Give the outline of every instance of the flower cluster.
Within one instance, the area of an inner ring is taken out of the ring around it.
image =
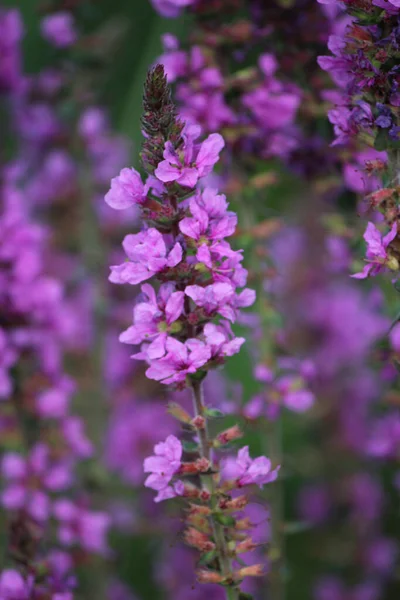
[[[59,281],[47,275],[45,261],[47,240],[44,229],[26,220],[21,196],[11,181],[2,186],[2,212],[0,216],[0,278],[1,282],[0,305],[0,329],[2,349],[1,372],[1,431],[3,456],[1,461],[2,489],[0,502],[10,516],[11,527],[22,530],[11,538],[10,556],[23,556],[31,577],[29,584],[33,590],[44,557],[35,553],[25,556],[26,549],[23,534],[41,541],[51,520],[56,516],[56,504],[64,494],[69,494],[77,481],[76,468],[78,462],[91,456],[93,448],[85,433],[81,419],[70,414],[70,403],[76,385],[64,372],[63,355],[69,310],[64,301],[64,291]],[[92,511],[86,506],[87,519],[102,518],[101,534],[94,522],[86,541],[77,530],[75,539],[68,542],[59,535],[59,541],[67,546],[78,543],[88,551],[104,551],[107,516]],[[51,586],[53,568],[49,562],[48,577]],[[12,577],[6,570],[2,575],[4,582]],[[103,540],[100,546],[89,542],[95,538]],[[75,510],[85,519],[77,503]]]
[[[267,157],[274,156],[286,156],[297,144],[297,134],[294,124],[301,97],[299,89],[295,85],[282,82],[277,76],[278,64],[273,55],[268,53],[262,54],[256,66],[246,71],[245,75],[239,71],[237,75],[228,77],[220,65],[218,44],[212,44],[210,49],[207,37],[188,51],[179,48],[177,39],[168,34],[163,37],[165,53],[158,59],[164,64],[169,82],[176,84],[176,95],[179,102],[180,115],[189,122],[201,125],[205,132],[216,130],[225,132],[230,148],[233,152],[240,146],[241,151],[246,151],[250,154]],[[235,97],[234,104],[229,98]]]
[[[124,169],[112,182],[105,199],[109,205],[119,210],[134,205],[140,207],[143,225],[139,233],[126,235],[123,245],[128,261],[111,267],[110,279],[113,283],[134,285],[150,280],[141,286],[142,293],[133,311],[133,325],[121,334],[120,341],[141,347],[133,358],[148,362],[147,377],[181,389],[187,387],[192,389],[195,408],[194,418],[178,404],[170,405],[170,413],[196,435],[195,448],[198,458],[189,462],[184,462],[184,449],[180,440],[172,434],[154,447],[154,455],[144,459],[144,470],[149,474],[144,485],[157,491],[156,502],[179,496],[191,499],[184,537],[188,545],[198,550],[208,568],[198,573],[199,581],[218,583],[230,587],[236,594],[241,580],[247,575],[261,575],[260,565],[246,570],[235,567],[237,555],[256,547],[247,533],[239,536],[238,530],[248,530],[251,524],[239,528],[239,522],[231,514],[244,508],[248,501],[245,496],[233,497],[231,491],[252,484],[263,485],[275,479],[278,471],[265,456],[251,460],[247,447],[241,450],[236,461],[220,469],[210,450],[226,446],[243,435],[237,425],[209,439],[207,421],[219,412],[204,405],[201,383],[209,370],[224,363],[225,358],[238,352],[245,339],[234,336],[231,326],[242,307],[250,306],[255,301],[255,293],[246,287],[247,271],[242,265],[243,252],[232,248],[226,239],[234,234],[237,222],[236,214],[229,211],[226,197],[207,185],[200,186],[199,181],[210,175],[224,145],[223,137],[213,133],[200,143],[200,126],[185,124],[176,117],[163,67],[159,64],[149,73],[145,86],[143,127],[145,139],[141,158],[149,176],[144,183],[136,169]],[[219,569],[214,568],[214,557],[218,557]]]
[[[110,282],[121,284],[127,283],[135,285],[153,278],[161,283],[157,292],[149,282],[142,286],[142,300],[134,308],[132,326],[120,336],[123,343],[142,345],[134,358],[148,361],[147,377],[169,384],[173,383],[184,386],[189,375],[203,376],[214,365],[223,363],[225,357],[237,353],[244,340],[233,335],[230,324],[236,321],[238,310],[254,303],[255,295],[246,285],[247,272],[242,265],[243,253],[232,248],[226,239],[235,232],[237,216],[229,210],[225,196],[210,187],[199,188],[198,181],[210,174],[224,145],[222,137],[218,134],[211,134],[201,143],[197,142],[200,132],[199,126],[184,125],[177,119],[173,124],[178,133],[172,142],[168,130],[164,140],[161,159],[144,185],[138,172],[133,169],[123,169],[120,175],[114,179],[105,200],[110,206],[119,209],[135,204],[140,205],[145,226],[140,233],[126,235],[123,245],[128,260],[111,268]],[[153,81],[163,77],[163,69],[158,66],[152,74]],[[155,144],[149,137],[145,144]]]
[[[364,237],[368,246],[366,259],[367,264],[361,273],[354,275],[359,278],[377,275],[381,270],[399,271],[399,256],[397,247],[398,193],[396,188],[398,181],[398,162],[397,158],[399,138],[398,107],[400,102],[398,74],[396,64],[400,55],[397,37],[399,8],[394,1],[385,0],[366,3],[355,0],[344,3],[318,1],[335,6],[346,15],[345,26],[329,38],[328,47],[332,55],[319,57],[320,67],[329,73],[339,90],[327,94],[335,105],[329,112],[329,119],[333,125],[335,136],[334,145],[348,146],[358,162],[358,171],[366,175],[361,177],[370,181],[352,189],[365,194],[370,192],[367,198],[368,208],[376,210],[383,215],[385,223],[391,230],[382,236],[373,222],[369,222]],[[372,156],[371,151],[360,153],[358,145],[374,147],[376,155]],[[384,179],[383,190],[379,179]],[[347,168],[347,175],[353,172]],[[371,187],[372,180],[376,181]]]
[[[65,83],[62,72],[47,71],[30,78],[22,75],[19,58],[23,27],[19,11],[1,11],[0,94],[11,101],[4,104],[8,120],[5,136],[12,135],[17,153],[12,163],[1,165],[0,214],[0,380],[1,484],[0,499],[7,522],[7,560],[1,564],[0,595],[4,599],[55,597],[65,600],[72,600],[72,591],[77,585],[75,574],[77,566],[92,553],[108,553],[106,539],[110,519],[105,513],[92,509],[90,500],[78,472],[78,464],[93,457],[93,446],[87,437],[82,419],[70,411],[77,384],[67,373],[64,366],[66,354],[84,344],[83,337],[77,342],[76,334],[87,314],[87,302],[74,304],[75,298],[70,295],[71,264],[68,256],[53,247],[54,241],[49,228],[39,223],[38,204],[47,206],[64,195],[68,197],[75,189],[76,165],[63,146],[61,121],[56,113],[58,94]],[[63,20],[54,16],[43,20],[43,33],[54,44],[56,35],[67,41]],[[69,502],[69,516],[58,507]],[[65,533],[68,521],[71,532],[68,537]],[[63,550],[52,550],[61,545]]]

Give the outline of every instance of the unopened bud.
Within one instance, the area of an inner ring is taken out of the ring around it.
[[[239,554],[248,552],[253,551],[256,547],[256,545],[253,540],[249,537],[237,544],[235,550],[236,554]]]
[[[219,502],[219,509],[229,511],[234,511],[241,510],[247,505],[248,501],[247,496],[242,495],[233,499],[227,498],[221,498]]]
[[[195,463],[199,473],[205,473],[209,471],[211,467],[211,463],[210,462],[207,458],[203,457],[198,459],[197,459]]]
[[[198,570],[196,574],[197,575],[197,579],[199,583],[206,584],[210,583],[219,584],[223,582],[223,577],[219,572],[203,569],[202,570]]]
[[[210,527],[209,525],[208,518],[202,515],[194,514],[189,514],[187,517],[186,522],[187,520],[187,525],[191,525],[192,526],[197,530],[199,530],[208,534],[211,533]]]
[[[211,493],[207,490],[206,489],[202,489],[199,495],[199,497],[202,501],[207,502],[209,501],[211,497]]]
[[[203,533],[192,527],[185,530],[184,535],[185,542],[189,545],[197,549],[202,553],[209,552],[215,548],[215,544],[211,541],[207,535]]]
[[[253,526],[252,522],[251,522],[250,518],[246,517],[247,518],[240,519],[236,521],[236,523],[235,528],[239,531],[244,531],[252,528]]]
[[[222,432],[217,436],[216,440],[219,446],[220,445],[225,445],[237,439],[240,439],[243,435],[238,425],[234,425],[234,426]]]
[[[180,475],[195,475],[201,473],[205,473],[210,470],[211,464],[209,460],[204,457],[198,459],[194,462],[186,462],[182,463],[178,471]]]
[[[192,502],[189,506],[188,513],[191,515],[196,515],[209,516],[212,512],[210,508],[206,506],[194,504]]]
[[[199,415],[196,416],[196,417],[191,420],[191,425],[195,428],[199,430],[203,430],[205,428],[206,420],[203,416]]]
[[[249,576],[252,577],[256,577],[263,576],[264,574],[263,565],[261,564],[257,564],[250,566],[244,567],[240,569],[234,573],[234,577],[237,581],[239,578],[239,580]]]
[[[182,497],[196,499],[200,499],[201,497],[201,490],[197,487],[196,486],[189,483],[185,483],[184,486]]]
[[[191,420],[191,417],[179,404],[172,402],[168,404],[168,413],[175,418],[181,422],[186,424],[190,424]]]

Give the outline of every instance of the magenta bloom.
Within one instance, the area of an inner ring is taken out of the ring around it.
[[[154,7],[161,15],[165,17],[172,18],[179,16],[182,9],[195,3],[198,0],[151,0]]]
[[[63,11],[44,17],[42,20],[41,25],[41,31],[44,38],[53,45],[60,48],[64,48],[70,46],[76,42],[77,38],[77,34],[73,17],[69,12]]]
[[[200,133],[200,128],[196,126],[186,126],[183,136],[184,140],[184,145],[182,150],[176,151],[170,141],[166,143],[163,156],[165,160],[160,162],[154,174],[158,179],[164,183],[175,181],[182,186],[191,188],[195,187],[199,179],[211,173],[214,166],[219,159],[219,154],[225,144],[221,135],[217,134],[211,134],[201,143],[200,147],[194,143]]]
[[[278,476],[279,466],[272,470],[271,467],[271,462],[268,458],[261,456],[254,459],[250,458],[248,445],[239,450],[238,455],[236,459],[228,459],[222,466],[222,474],[225,479],[235,479],[239,487],[247,485],[255,484],[262,488],[262,486],[275,480]]]
[[[390,14],[396,14],[399,12],[400,6],[400,0],[372,0],[374,5],[384,9]]]
[[[45,521],[49,516],[50,504],[49,493],[65,490],[71,483],[71,464],[64,462],[55,462],[51,460],[49,448],[42,443],[38,443],[32,450],[28,458],[24,458],[17,453],[11,452],[4,455],[1,467],[1,472],[6,484],[1,497],[1,502],[4,507],[10,510],[26,509],[37,521]]]
[[[199,341],[195,348],[190,346],[190,340],[185,343],[180,342],[174,338],[169,337],[166,342],[166,348],[167,354],[162,358],[151,363],[150,367],[147,369],[146,374],[150,379],[158,380],[165,384],[185,382],[187,375],[195,373],[209,361],[211,356],[211,350],[207,345]]]
[[[372,276],[377,275],[380,271],[386,267],[390,268],[393,270],[398,270],[398,264],[396,259],[388,254],[387,249],[390,243],[397,235],[397,222],[394,223],[389,233],[383,237],[377,228],[373,223],[369,222],[366,230],[363,236],[367,244],[366,260],[368,264],[364,267],[363,271],[352,275],[353,278],[360,279],[364,279],[371,275]]]
[[[225,321],[218,326],[211,323],[206,324],[204,328],[204,334],[206,343],[211,351],[211,358],[214,359],[232,356],[238,353],[245,340],[243,337],[235,337],[233,334],[229,324]]]
[[[304,412],[310,409],[313,404],[314,404],[315,398],[312,392],[305,387],[305,383],[302,378],[295,375],[283,375],[275,384],[276,388],[282,396],[282,402],[287,408],[296,412]]]
[[[23,26],[19,10],[0,9],[0,54],[1,58],[0,67],[0,89],[3,91],[14,91],[19,88],[22,82],[21,63],[21,54],[20,41],[23,35]]]
[[[152,401],[148,402],[141,399],[122,403],[114,408],[108,432],[106,448],[106,465],[117,472],[125,481],[134,486],[141,486],[143,477],[143,459],[150,454],[155,444],[161,437],[165,437],[173,430],[175,422],[166,415],[164,403]]]
[[[144,472],[150,473],[145,482],[145,486],[158,491],[155,502],[159,502],[182,494],[182,485],[176,484],[173,486],[170,485],[171,480],[180,468],[183,449],[180,441],[173,435],[169,435],[166,440],[155,445],[154,449],[155,455],[149,457],[144,460]]]
[[[236,319],[238,308],[250,306],[255,300],[255,292],[247,288],[238,294],[236,294],[234,289],[230,283],[218,282],[205,287],[195,285],[187,286],[185,290],[185,294],[190,297],[197,306],[202,308],[203,312],[207,317],[211,317],[218,313],[233,323]]]
[[[182,219],[179,225],[180,231],[186,236],[195,241],[196,245],[199,249],[197,253],[197,259],[205,264],[210,268],[212,267],[212,258],[217,259],[227,256],[234,256],[236,253],[230,248],[229,244],[222,242],[225,238],[231,236],[235,231],[237,223],[237,215],[231,211],[227,211],[228,204],[224,195],[217,194],[216,190],[206,188],[202,193],[198,192],[197,196],[190,201],[190,211],[193,216]]]
[[[176,330],[179,325],[173,325],[179,318],[182,314],[184,306],[184,292],[176,291],[174,284],[167,283],[161,285],[157,295],[150,284],[144,284],[141,288],[143,294],[145,295],[146,301],[138,303],[134,308],[133,313],[133,325],[121,334],[120,339],[121,342],[131,344],[139,344],[144,341],[152,341],[146,352],[147,356],[151,359],[159,358],[165,354],[165,346],[169,333],[172,329]]]
[[[143,183],[140,174],[133,168],[123,168],[118,176],[111,180],[111,188],[105,196],[105,200],[108,205],[117,210],[125,209],[137,204],[141,205],[146,201],[148,186]]]
[[[150,278],[157,273],[162,271],[167,267],[171,268],[177,265],[182,259],[182,247],[177,241],[169,252],[162,234],[154,227],[136,234],[130,234],[126,236],[123,242],[123,247],[130,261],[120,265],[111,267],[111,273],[109,280],[114,283],[122,284],[127,283],[135,285],[144,281]]]
[[[31,591],[20,573],[13,569],[6,569],[0,573],[0,600],[28,600],[31,596]]]
[[[235,291],[231,284],[222,282],[220,283],[215,283],[205,287],[194,285],[187,286],[185,290],[185,294],[190,297],[197,306],[202,308],[207,317],[213,316],[217,313],[234,322],[234,315],[230,304],[234,301]]]
[[[76,544],[80,545],[87,551],[106,555],[108,551],[107,540],[107,534],[110,524],[110,518],[106,513],[95,511],[91,511],[74,503],[68,499],[59,499],[54,504],[54,514],[59,523],[58,537],[61,543],[68,547]]]

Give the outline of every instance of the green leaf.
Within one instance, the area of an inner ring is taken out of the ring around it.
[[[236,523],[236,521],[234,517],[220,513],[215,513],[215,518],[221,525],[226,526],[233,527]]]
[[[205,416],[211,419],[215,419],[224,418],[225,416],[225,414],[221,411],[219,409],[213,408],[206,408],[204,412]]]
[[[213,563],[217,556],[217,554],[216,550],[210,550],[212,551],[205,553],[207,554],[202,555],[198,563],[200,565],[209,565]]]
[[[191,453],[195,453],[199,451],[199,449],[198,444],[192,441],[188,441],[184,440],[183,442],[182,440],[182,446],[185,452]]]

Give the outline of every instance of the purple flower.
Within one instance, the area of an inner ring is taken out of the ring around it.
[[[218,326],[211,323],[207,323],[204,328],[204,335],[207,346],[211,349],[211,359],[217,359],[232,356],[238,353],[245,340],[243,337],[234,337],[229,324],[225,321]]]
[[[288,126],[294,121],[300,102],[300,95],[286,91],[284,89],[277,80],[271,82],[269,81],[255,90],[244,95],[243,98],[243,104],[251,110],[262,128],[271,131],[276,131]]]
[[[41,31],[44,38],[56,47],[63,48],[70,46],[76,42],[77,38],[77,34],[73,17],[71,14],[65,11],[62,11],[45,17],[42,19],[41,26]]]
[[[215,189],[206,188],[202,193],[198,192],[197,196],[191,200],[189,205],[192,216],[182,219],[179,224],[180,231],[185,235],[195,241],[198,248],[197,257],[200,262],[204,262],[208,267],[212,267],[212,256],[216,259],[227,256],[234,256],[236,253],[230,249],[229,245],[225,243],[221,243],[225,238],[230,236],[234,233],[237,223],[237,217],[235,213],[227,210],[228,204],[224,195],[218,195]]]
[[[86,435],[84,423],[80,417],[74,416],[69,416],[62,421],[61,427],[63,436],[73,456],[82,459],[87,459],[93,455],[93,445]]]
[[[120,474],[124,480],[133,485],[138,486],[142,484],[143,472],[143,459],[150,454],[154,445],[160,437],[165,437],[174,429],[175,421],[166,415],[165,406],[161,403],[156,401],[148,402],[140,399],[127,402],[115,407],[112,413],[106,448],[106,461],[108,466]]]
[[[1,467],[1,471],[6,485],[1,497],[2,505],[9,510],[26,509],[37,521],[44,521],[49,517],[50,503],[48,493],[65,490],[71,484],[71,466],[68,462],[56,461],[51,460],[49,448],[42,443],[38,443],[32,450],[28,458],[24,458],[17,453],[9,452],[4,455]]]
[[[171,337],[166,340],[166,348],[167,354],[162,358],[151,363],[145,374],[151,379],[158,380],[165,384],[180,383],[185,381],[187,375],[194,374],[210,360],[211,354],[210,348],[205,344],[200,342],[195,348],[191,347],[189,341],[183,343]]]
[[[255,484],[261,488],[266,484],[276,480],[280,468],[279,466],[272,470],[271,460],[263,456],[252,459],[250,458],[248,445],[239,450],[239,451],[236,459],[227,459],[222,466],[222,477],[229,480],[234,479],[239,487]]]
[[[366,450],[371,456],[383,458],[396,458],[400,445],[400,416],[398,412],[390,412],[383,417],[375,421],[371,430],[369,439]]]
[[[23,35],[23,27],[21,17],[19,11],[14,9],[8,10],[0,9],[0,54],[1,58],[0,69],[0,91],[12,92],[18,89],[23,81],[21,71],[20,41]]]
[[[206,317],[211,317],[218,313],[231,321],[235,321],[235,314],[232,305],[235,295],[235,291],[231,284],[229,283],[218,282],[204,287],[197,285],[191,285],[186,287],[185,294],[190,297],[197,306],[202,308]]]
[[[164,183],[172,182],[174,181],[185,187],[194,188],[200,178],[204,177],[210,173],[219,158],[219,154],[225,144],[221,135],[217,134],[210,134],[201,144],[198,149],[194,142],[200,134],[200,128],[196,126],[186,126],[185,130],[183,134],[184,144],[182,150],[176,151],[170,141],[166,143],[163,156],[165,160],[160,162],[155,172],[155,176]]]
[[[154,227],[136,234],[130,234],[126,236],[123,242],[123,247],[130,261],[120,265],[111,267],[111,274],[109,278],[110,282],[121,284],[126,283],[133,284],[137,284],[148,279],[157,273],[162,271],[168,267],[170,268],[176,266],[182,259],[182,247],[177,241],[169,252],[162,234]]]
[[[301,377],[290,375],[285,375],[278,380],[275,385],[282,397],[282,402],[287,408],[296,412],[304,412],[310,409],[313,404],[314,404],[315,398],[312,392],[304,387],[304,383]]]
[[[390,255],[387,251],[388,245],[397,237],[397,222],[394,223],[389,233],[383,237],[377,228],[373,223],[369,222],[363,237],[367,243],[366,261],[369,263],[364,267],[363,271],[352,275],[353,278],[360,279],[366,278],[370,275],[373,276],[377,275],[380,271],[386,267],[395,271],[399,269],[399,265],[397,259]]]
[[[82,546],[86,551],[97,553],[104,555],[108,554],[108,549],[106,536],[110,525],[110,518],[106,513],[95,511],[91,511],[84,507],[78,505],[68,499],[60,499],[55,502],[53,507],[54,515],[59,523],[58,537],[61,543],[68,547],[77,544]]]
[[[197,306],[202,308],[204,314],[208,317],[212,317],[217,313],[232,322],[236,320],[238,308],[250,306],[255,300],[255,292],[247,288],[237,295],[231,283],[218,282],[205,287],[195,285],[187,286],[185,290],[185,294],[190,297]]]
[[[182,9],[195,3],[198,0],[151,0],[154,7],[161,15],[165,17],[172,18],[179,16]]]
[[[177,333],[180,327],[177,321],[182,314],[184,307],[184,292],[175,290],[174,284],[167,283],[161,285],[157,295],[151,285],[145,283],[141,288],[142,292],[146,298],[146,302],[141,302],[136,305],[133,311],[133,325],[121,334],[120,339],[121,342],[131,344],[139,344],[144,341],[151,341],[151,345],[147,347],[146,352],[147,356],[151,359],[159,358],[165,354],[165,346],[169,332]]]
[[[177,484],[171,486],[170,483],[175,474],[178,472],[181,466],[181,461],[183,449],[180,441],[174,435],[169,435],[166,440],[155,445],[154,449],[155,455],[149,457],[144,460],[144,472],[150,473],[145,482],[145,486],[155,490],[158,492],[154,502],[159,502],[182,494],[182,486]]]
[[[31,597],[31,593],[27,584],[19,572],[13,569],[6,569],[0,573],[0,600],[27,600]]]
[[[372,0],[374,5],[384,9],[390,14],[397,14],[400,7],[400,0]]]
[[[376,190],[381,186],[381,182],[379,178],[375,176],[369,176],[366,172],[366,162],[379,160],[385,163],[387,160],[387,156],[386,152],[379,152],[373,149],[367,149],[367,150],[354,154],[352,163],[346,163],[344,167],[344,177],[346,186],[353,191],[360,194],[367,194]]]
[[[134,205],[141,205],[146,201],[148,189],[147,185],[143,184],[140,174],[134,168],[123,168],[118,176],[111,180],[111,188],[105,196],[105,200],[108,205],[117,210],[120,210],[128,208]]]

